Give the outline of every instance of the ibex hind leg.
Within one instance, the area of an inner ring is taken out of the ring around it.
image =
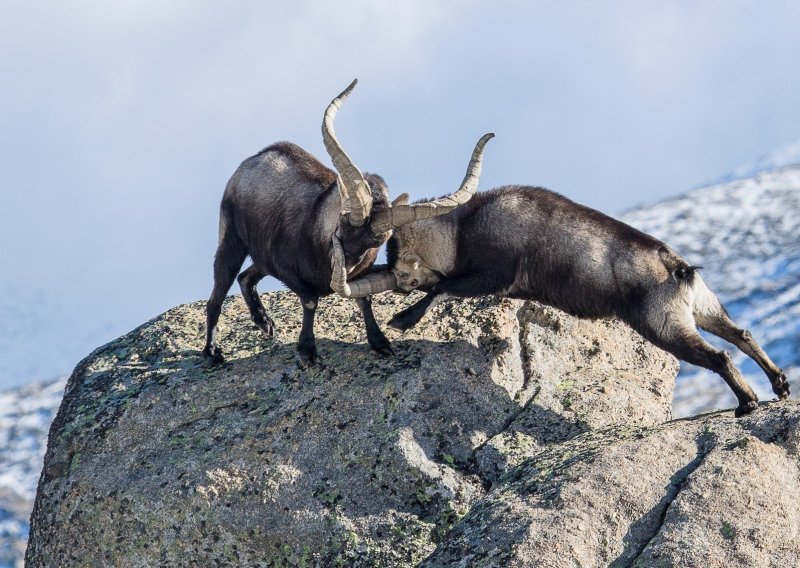
[[[733,364],[728,353],[716,349],[705,341],[696,329],[696,325],[689,307],[690,299],[679,294],[675,295],[673,289],[666,292],[658,301],[651,301],[644,318],[633,322],[636,329],[657,346],[672,354],[679,359],[710,370],[720,375],[726,382],[737,398],[738,406],[735,413],[737,417],[752,412],[757,406],[757,397]]]
[[[690,330],[684,330],[664,341],[660,342],[659,346],[684,361],[713,371],[722,377],[734,393],[739,403],[734,414],[738,417],[756,410],[758,398],[733,364],[727,352],[716,349],[705,341],[695,329]]]
[[[774,393],[781,399],[787,398],[790,393],[789,385],[785,375],[782,370],[778,368],[752,336],[750,332],[739,327],[731,319],[717,298],[705,285],[699,277],[694,284],[695,288],[695,297],[694,316],[698,326],[707,331],[735,345],[744,353],[756,362],[769,379]]]
[[[222,352],[216,342],[216,329],[223,302],[232,284],[247,255],[246,246],[232,230],[222,232],[222,233],[215,257],[214,264],[214,286],[206,308],[207,316],[206,343],[202,353],[211,365],[215,365],[225,362]]]
[[[241,273],[238,278],[244,300],[251,314],[251,318],[255,325],[265,333],[270,338],[274,337],[274,321],[269,317],[256,289],[257,283],[267,275],[267,273],[252,265]]]

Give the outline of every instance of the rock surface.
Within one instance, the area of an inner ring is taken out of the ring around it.
[[[52,426],[33,516],[27,566],[115,565],[402,566],[521,566],[692,565],[700,558],[743,565],[783,565],[797,554],[797,460],[799,407],[794,403],[775,404],[737,422],[731,412],[668,423],[677,362],[616,321],[581,321],[535,303],[487,299],[444,303],[406,335],[388,332],[397,356],[383,359],[369,351],[356,304],[330,297],[322,301],[315,326],[321,363],[307,372],[296,368],[294,349],[302,311],[292,294],[276,293],[262,296],[278,328],[275,340],[266,340],[251,323],[239,296],[225,302],[219,339],[229,363],[209,370],[198,354],[203,343],[204,302],[175,308],[93,353],[79,364],[67,384],[64,401]],[[414,300],[385,295],[374,300],[380,322]]]
[[[554,568],[579,566],[646,567],[785,567],[800,565],[800,487],[798,463],[800,403],[766,404],[752,416],[737,421],[728,411],[649,427],[612,426],[542,450],[512,470],[452,528],[422,566],[545,566]]]

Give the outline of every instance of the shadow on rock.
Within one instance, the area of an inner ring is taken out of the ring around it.
[[[62,496],[57,501],[40,502],[34,515],[34,533],[46,525],[63,527],[58,540],[48,543],[54,558],[67,558],[68,551],[96,548],[115,558],[139,556],[149,549],[161,550],[167,562],[210,561],[241,562],[243,558],[283,558],[288,563],[301,563],[303,550],[311,544],[316,563],[357,557],[367,562],[393,564],[418,561],[484,491],[481,480],[468,472],[474,448],[503,429],[520,409],[504,388],[491,381],[493,360],[486,350],[460,338],[444,343],[425,340],[396,340],[394,358],[380,358],[363,345],[319,338],[320,364],[304,372],[297,368],[293,344],[260,340],[249,354],[234,353],[223,367],[207,369],[197,350],[187,348],[183,338],[149,328],[146,341],[137,331],[96,351],[79,365],[69,382],[66,397],[52,430],[45,475],[39,493]],[[248,543],[235,549],[215,547],[212,555],[203,543],[218,541]]]
[[[32,520],[27,559],[29,566],[81,564],[88,556],[100,564],[145,565],[290,565],[404,566],[417,564],[432,553],[451,528],[487,494],[487,485],[508,468],[565,439],[579,440],[581,432],[621,417],[646,422],[662,415],[672,382],[671,365],[614,322],[578,322],[561,315],[557,327],[540,318],[521,317],[522,302],[484,298],[442,304],[419,327],[403,336],[387,331],[397,355],[385,359],[373,353],[365,343],[363,323],[354,303],[328,297],[319,308],[316,333],[319,364],[309,370],[299,370],[294,349],[302,318],[297,299],[287,292],[263,295],[267,310],[279,325],[274,339],[268,341],[251,323],[241,297],[226,300],[218,338],[228,363],[209,369],[200,354],[205,326],[204,301],[175,308],[94,352],[80,363],[69,380],[57,419],[53,422]],[[382,322],[414,300],[383,296],[374,299],[375,316]],[[631,373],[642,365],[660,377],[659,382],[637,382]],[[641,405],[641,394],[652,391],[653,405]]]

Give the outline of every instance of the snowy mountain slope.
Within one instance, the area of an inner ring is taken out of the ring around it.
[[[48,430],[57,410],[63,394],[65,378],[54,382],[27,386],[12,390],[0,392],[0,567],[13,566],[22,559],[27,541],[29,520],[46,446]]]
[[[800,389],[800,166],[781,164],[780,169],[757,173],[752,177],[701,189],[651,205],[632,210],[622,217],[625,221],[663,240],[693,264],[704,266],[703,278],[720,297],[734,320],[741,326],[750,330],[774,361],[786,372],[796,394]],[[729,389],[717,375],[683,363],[675,403],[676,415],[682,416],[717,407],[735,406],[735,400]],[[735,361],[762,400],[773,399],[773,394],[766,378],[754,363],[729,344],[714,338],[711,342],[732,352]]]
[[[719,185],[742,179],[751,178],[762,172],[773,171],[787,167],[800,165],[800,140],[796,140],[779,147],[771,151],[752,163],[743,165],[707,184],[705,186]]]

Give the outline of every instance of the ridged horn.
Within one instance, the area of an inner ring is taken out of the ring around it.
[[[333,248],[332,263],[332,275],[330,285],[335,292],[346,298],[356,298],[368,296],[396,288],[396,278],[391,270],[371,274],[351,282],[347,282],[347,274],[344,251],[338,236],[334,235],[332,242]]]
[[[483,152],[486,143],[494,137],[494,133],[487,133],[478,141],[473,152],[464,180],[457,191],[445,197],[431,201],[422,203],[396,206],[377,212],[373,217],[371,228],[375,234],[380,234],[408,223],[445,214],[468,201],[476,192],[481,171]]]
[[[333,123],[338,110],[357,84],[357,78],[351,84],[328,105],[324,115],[322,127],[323,142],[339,175],[340,189],[343,209],[349,209],[349,224],[361,227],[369,216],[372,204],[372,195],[368,184],[363,175],[343,149],[335,135]]]

